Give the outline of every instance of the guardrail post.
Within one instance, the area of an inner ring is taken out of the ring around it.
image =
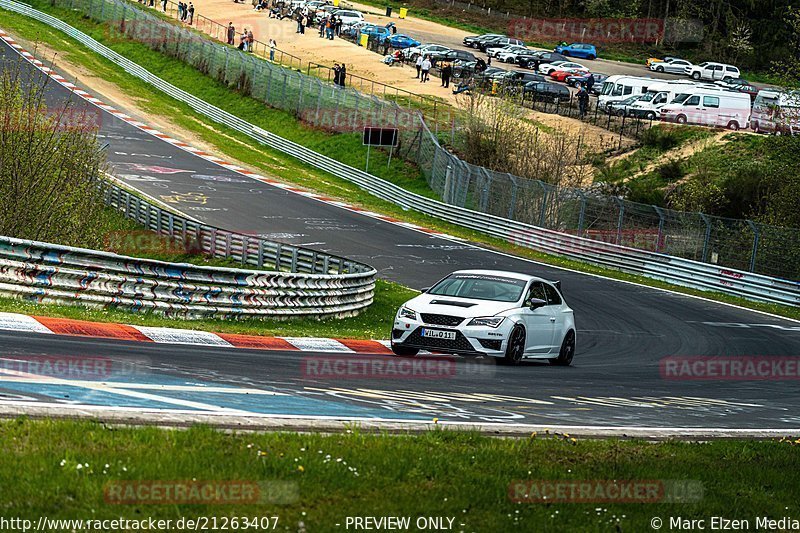
[[[281,243],[277,243],[276,252],[275,266],[276,270],[280,271],[281,270],[282,262],[282,250],[283,248]]]
[[[749,226],[754,234],[753,245],[749,267],[749,272],[754,272],[755,268],[757,253],[758,248],[760,239],[760,230],[758,226],[752,221],[748,219],[746,221]]]
[[[581,204],[580,205],[579,218],[578,222],[577,235],[582,238],[584,232],[585,214],[587,202],[585,194],[581,191],[576,189],[577,194],[579,195]]]
[[[297,272],[298,258],[298,249],[296,248],[292,248],[291,270],[291,272]]]
[[[226,232],[225,237],[225,258],[230,258],[231,256],[231,234],[230,232]]]
[[[664,230],[665,218],[664,214],[663,209],[657,206],[653,205],[653,208],[659,216],[659,221],[657,238],[656,247],[655,251],[659,252],[662,251],[664,242]]]
[[[708,251],[710,244],[711,231],[712,229],[711,222],[709,217],[703,213],[698,213],[699,215],[706,225],[706,229],[703,246],[701,262],[707,262]]]
[[[217,229],[212,227],[211,232],[210,255],[213,257],[217,256],[216,255],[217,243]]]
[[[259,268],[263,268],[264,262],[264,242],[261,238],[258,241],[258,246],[257,265]]]
[[[168,213],[168,228],[169,236],[172,237],[174,236],[174,216],[172,213]]]
[[[508,173],[507,174],[512,184],[511,195],[507,216],[508,219],[513,220],[515,211],[516,201],[518,189],[518,184],[516,178],[512,174]]]
[[[613,197],[619,208],[618,222],[617,227],[616,244],[621,246],[622,236],[622,227],[624,219],[624,215],[625,209],[624,204],[621,199],[617,197]]]
[[[249,238],[247,235],[243,235],[241,239],[242,244],[241,261],[241,265],[245,265],[247,261],[249,244]]]
[[[448,204],[451,204],[452,192],[452,166],[448,163],[445,174],[445,179],[443,195],[442,201]]]

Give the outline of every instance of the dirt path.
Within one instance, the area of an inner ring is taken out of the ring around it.
[[[729,141],[723,139],[730,131],[715,131],[711,136],[687,143],[677,149],[667,151],[651,161],[642,169],[636,172],[624,181],[629,181],[649,173],[661,166],[672,161],[681,161],[686,159],[712,145],[723,144]]]

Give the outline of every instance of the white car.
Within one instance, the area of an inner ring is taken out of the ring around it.
[[[726,64],[710,62],[704,62],[697,65],[685,66],[684,74],[695,80],[709,80],[713,81],[734,79],[740,77],[740,72],[738,68],[734,66]]]
[[[340,9],[333,12],[333,14],[337,19],[342,21],[342,29],[349,27],[358,22],[364,21],[363,14],[357,11],[349,10],[344,10]]]
[[[498,59],[503,62],[510,63],[516,63],[518,55],[529,53],[531,51],[527,47],[514,45],[504,48],[494,56]]]
[[[529,51],[526,47],[519,45],[506,45],[502,46],[494,47],[486,49],[487,56],[494,58],[498,58],[500,54],[507,52],[522,51]]]
[[[588,72],[588,68],[580,64],[568,61],[560,61],[562,60],[551,63],[545,63],[539,66],[539,73],[549,75],[558,70],[572,70]]]
[[[397,356],[414,356],[421,350],[458,354],[492,356],[510,364],[517,364],[523,360],[549,360],[551,364],[570,365],[573,359],[576,341],[576,331],[573,311],[565,303],[557,284],[526,274],[486,270],[464,270],[452,273],[432,287],[401,306],[396,315],[391,336],[391,349]]]
[[[403,55],[408,59],[415,60],[417,56],[425,54],[442,54],[452,50],[446,46],[430,43],[428,44],[423,44],[419,46],[408,48],[402,51]]]
[[[650,66],[648,70],[661,73],[680,74],[684,74],[687,68],[694,66],[691,62],[682,59],[670,58],[671,59],[655,63]]]

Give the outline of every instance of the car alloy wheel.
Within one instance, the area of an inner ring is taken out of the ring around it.
[[[662,66],[657,66],[656,68],[656,72],[663,73],[664,71],[664,67]]]
[[[646,116],[646,119],[651,120],[655,120],[656,118],[656,116],[654,112],[648,112]]]
[[[509,336],[505,355],[503,359],[504,364],[516,365],[521,362],[524,352],[526,335],[524,328],[520,325],[516,325]]]
[[[569,366],[572,362],[575,350],[575,334],[571,329],[565,337],[563,341],[557,358],[549,360],[551,364],[561,366]]]
[[[676,119],[676,121],[678,124],[685,125],[687,122],[687,117],[684,115],[678,115]]]
[[[734,121],[730,121],[727,126],[727,128],[733,131],[737,131],[739,130],[739,126],[738,122]]]
[[[695,72],[690,76],[695,80],[699,80],[701,75],[700,74],[699,72]]]

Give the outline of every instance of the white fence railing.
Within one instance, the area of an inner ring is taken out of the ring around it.
[[[160,240],[145,239],[144,244],[154,251],[168,250],[194,252],[268,270],[210,267],[137,258],[117,254],[4,237],[0,237],[0,294],[57,303],[79,303],[89,306],[115,307],[136,311],[154,311],[171,316],[232,318],[245,317],[343,317],[356,314],[373,302],[375,270],[371,267],[336,256],[220,229],[192,221],[164,210],[111,184],[103,184],[105,202],[165,238]],[[109,243],[134,250],[142,245],[141,235],[135,231],[110,236]]]
[[[789,281],[647,251],[595,241],[452,205],[415,194],[370,174],[342,163],[249,123],[166,82],[142,67],[60,20],[12,0],[0,0],[0,7],[31,17],[60,30],[100,55],[120,66],[129,73],[193,108],[198,113],[247,135],[261,143],[338,177],[354,183],[375,196],[403,207],[415,210],[440,219],[529,248],[663,281],[677,285],[707,291],[713,291],[757,301],[790,305],[800,305],[800,282]]]

